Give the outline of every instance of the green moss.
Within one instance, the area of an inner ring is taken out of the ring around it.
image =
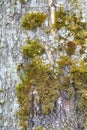
[[[67,124],[66,129],[67,130],[71,130],[71,129]]]
[[[75,55],[76,46],[75,42],[71,41],[70,40],[67,44],[67,48],[66,51],[69,56],[73,55],[74,53]]]
[[[45,54],[45,50],[44,47],[40,44],[38,40],[37,39],[33,41],[29,41],[27,40],[28,45],[26,46],[22,46],[23,54],[24,57],[34,58],[35,56],[39,56],[43,54],[44,52]]]
[[[16,87],[16,93],[19,105],[20,105],[20,110],[19,108],[18,114],[20,119],[20,123],[21,122],[25,119],[22,117],[28,117],[29,119],[30,114],[32,114],[31,108],[32,110],[31,101],[31,93],[33,84],[35,87],[36,85],[36,89],[38,93],[38,99],[39,97],[38,103],[41,103],[42,107],[42,113],[47,114],[53,111],[54,110],[55,102],[57,99],[59,95],[58,88],[58,82],[54,77],[52,70],[50,70],[50,66],[46,64],[43,63],[42,59],[38,58],[34,58],[32,62],[23,67],[24,71],[25,78],[24,76],[23,79],[20,84]],[[26,118],[25,121],[26,122],[29,120]],[[23,127],[24,129],[23,123],[21,127]]]
[[[60,60],[58,60],[59,67],[62,68],[68,65],[71,65],[72,63],[71,58],[70,60],[69,56],[63,56],[63,54],[60,58]]]
[[[3,91],[1,87],[0,89],[0,93],[4,92]]]
[[[43,76],[43,72],[40,77],[42,77],[38,83],[37,81],[38,90],[37,88],[39,96],[42,106],[42,109],[44,114],[49,114],[47,113],[53,112],[55,105],[54,104],[57,99],[59,96],[59,94],[58,89],[59,89],[57,80],[56,79],[55,80],[53,76],[45,73],[44,74]]]
[[[84,123],[84,126],[87,127],[87,115]]]
[[[63,6],[60,6],[59,10],[54,12],[56,13],[54,14],[55,18],[55,23],[53,24],[53,28],[57,30],[57,31],[63,28],[63,27],[67,29],[66,30],[70,31],[68,34],[69,37],[73,36],[74,37],[74,41],[78,44],[84,44],[86,40],[87,36],[87,31],[85,30],[86,28],[86,22],[82,22],[83,19],[82,14],[81,12],[80,15],[81,16],[76,16],[75,12],[74,14],[73,12],[70,16],[65,9],[64,10]],[[66,38],[64,39],[65,38],[60,35],[60,37],[61,39],[66,41]]]
[[[29,13],[26,13],[22,19],[22,21],[21,26],[26,30],[33,30],[37,28],[37,27],[41,27],[41,26],[44,22],[46,19],[47,15],[46,15],[42,12],[33,12]]]
[[[21,4],[24,4],[25,2],[25,0],[19,0]]]
[[[17,86],[16,89],[16,93],[19,105],[20,105],[20,107],[17,113],[20,121],[19,124],[21,127],[22,128],[24,129],[22,130],[27,130],[28,125],[28,121],[30,113],[30,97],[29,92],[30,94],[30,88],[28,83],[27,87],[23,82]]]
[[[65,26],[66,16],[66,12],[62,6],[61,5],[58,11],[55,11],[55,15],[54,13],[55,17],[55,25],[54,23],[53,28],[57,29],[58,30]]]
[[[38,126],[33,130],[43,130],[43,127],[42,126]]]
[[[28,122],[24,117],[23,115],[24,120],[23,118],[20,122],[20,125],[23,130],[27,130],[28,126]]]
[[[79,109],[84,113],[85,113],[86,117],[87,115],[87,90],[82,90],[84,91],[81,90],[80,100],[78,104]]]
[[[23,67],[23,63],[20,63],[17,67],[17,71],[20,71]]]
[[[60,50],[62,52],[66,52],[66,55],[60,55],[60,61],[59,58],[57,63],[55,59],[55,63],[56,62],[53,69],[51,69],[50,65],[45,62],[44,63],[43,54],[46,54],[45,51],[44,47],[38,42],[40,41],[36,39],[32,41],[29,39],[26,40],[26,46],[22,46],[22,48],[23,58],[29,60],[29,62],[25,64],[19,64],[17,68],[18,74],[20,78],[21,82],[16,88],[16,92],[19,105],[18,115],[19,117],[21,127],[25,130],[27,130],[28,124],[28,122],[30,115],[33,117],[33,109],[34,105],[32,105],[33,101],[32,102],[32,98],[33,100],[32,93],[34,87],[38,94],[38,101],[37,101],[41,106],[41,110],[42,114],[48,114],[53,112],[55,107],[55,103],[58,98],[60,95],[59,91],[66,91],[71,96],[75,94],[75,93],[78,94],[78,107],[80,111],[87,115],[87,107],[86,103],[87,95],[87,64],[80,64],[80,61],[78,67],[78,61],[76,62],[72,57],[71,59],[71,55],[75,54],[75,51],[78,44],[83,42],[85,44],[84,39],[87,38],[87,34],[86,31],[82,31],[82,29],[85,29],[85,23],[81,22],[82,18],[77,18],[75,14],[70,15],[69,17],[66,12],[62,6],[61,6],[58,11],[55,12],[55,23],[53,27],[58,30],[63,29],[61,28],[66,27],[66,30],[70,31],[68,35],[70,37],[74,36],[74,42],[67,42],[67,38],[63,38],[63,36],[59,36],[61,37],[59,38],[64,40],[64,43],[60,45]],[[41,27],[45,20],[47,16],[43,13],[35,12],[31,12],[33,13],[25,14],[25,15],[22,20],[21,26],[26,30],[33,30],[37,28],[37,27]],[[34,130],[41,130],[44,128],[40,127],[38,127]],[[81,32],[83,32],[79,42],[77,41],[80,36]],[[57,51],[59,56],[59,48],[55,48],[58,49],[58,50],[54,52],[55,55]],[[74,86],[72,82],[71,82],[73,79],[74,83]],[[67,130],[70,130],[69,126],[68,128],[67,126]],[[50,29],[46,32],[49,33]],[[22,72],[21,74],[21,70],[22,68]],[[57,65],[58,67],[55,66]]]

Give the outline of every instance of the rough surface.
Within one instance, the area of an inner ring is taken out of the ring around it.
[[[20,49],[21,47],[22,44],[23,46],[26,37],[25,33],[20,27],[20,25],[21,19],[24,13],[28,11],[43,11],[49,14],[49,7],[47,3],[47,0],[27,0],[29,1],[23,5],[22,6],[19,2],[19,0],[0,0],[0,130],[19,130],[18,125],[16,112],[18,108],[18,103],[17,105],[16,99],[15,86],[18,84],[19,80],[18,76],[17,75],[16,68],[18,64],[21,60],[22,58]],[[58,100],[57,106],[58,110],[57,108],[54,113],[47,116],[43,115],[42,116],[42,117],[35,116],[34,120],[35,124],[35,126],[41,125],[41,124],[46,127],[47,126],[51,124],[55,130],[63,130],[64,118],[68,118],[72,116],[72,113],[71,116],[69,110],[69,106],[67,106],[67,101],[65,105],[66,108],[65,108],[61,106],[61,100]],[[46,38],[48,38],[45,34],[43,30],[40,32],[39,28],[36,33],[28,32],[29,35],[33,38],[37,35],[41,35],[41,39],[44,43],[46,39],[48,41],[54,40],[53,39],[50,35],[49,39]],[[45,26],[49,26],[48,25],[50,21],[46,21]],[[57,6],[59,1],[61,0],[56,0],[56,6]],[[84,9],[85,13],[87,9],[87,6],[86,5]],[[87,4],[87,1],[85,0],[85,5]],[[63,113],[62,116],[63,117],[59,117],[62,115],[59,113]],[[64,0],[62,0],[61,3],[66,1]],[[74,118],[71,118],[71,122],[73,119]],[[68,114],[68,116],[64,116],[67,114]],[[62,123],[61,122],[62,119]]]

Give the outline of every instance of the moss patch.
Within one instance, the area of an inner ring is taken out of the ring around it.
[[[25,0],[19,0],[21,4],[24,4],[25,2]]]
[[[24,57],[34,58],[34,57],[39,55],[39,56],[43,54],[44,52],[45,54],[45,50],[43,46],[39,43],[38,39],[32,41],[28,40],[26,41],[28,45],[26,46],[22,46],[23,54]]]
[[[32,12],[30,13],[26,13],[22,19],[22,21],[21,26],[26,30],[33,30],[37,28],[37,27],[41,27],[42,23],[44,23],[44,22],[46,19],[47,15],[46,15],[42,12]]]

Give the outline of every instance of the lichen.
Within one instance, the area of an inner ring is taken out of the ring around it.
[[[5,100],[4,99],[0,99],[0,103],[2,106],[5,102]]]

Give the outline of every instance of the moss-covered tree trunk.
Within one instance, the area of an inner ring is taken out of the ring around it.
[[[56,0],[0,0],[0,26],[1,24],[0,33],[0,91],[0,130],[19,130],[21,125],[24,130],[35,128],[35,130],[42,130],[43,128],[47,130],[82,130],[87,129],[87,119],[83,118],[87,116],[87,86],[86,88],[87,80],[87,68],[86,64],[80,62],[78,59],[74,61],[73,56],[72,57],[72,61],[65,56],[65,53],[72,55],[75,49],[75,44],[70,44],[66,45],[67,37],[60,36],[60,33],[55,30],[59,29],[68,24],[68,22],[64,23],[66,12],[68,12],[67,16],[69,21],[70,26],[67,27],[73,32],[69,36],[73,35],[77,37],[75,37],[76,43],[83,42],[86,37],[85,25],[84,20],[79,22],[80,19],[77,20],[76,17],[68,17],[69,14],[71,14],[68,10],[65,12],[61,12],[61,16],[56,12],[63,3],[64,7],[70,10],[71,6],[67,1],[63,0],[60,1]],[[30,13],[34,11],[33,18],[31,14],[31,17],[30,26],[25,25],[26,21],[21,26],[22,18],[26,13]],[[72,74],[68,75],[69,74],[66,70],[67,66],[71,65],[75,66],[71,68]],[[71,83],[70,85],[70,81],[72,78],[74,74],[75,80],[75,84],[73,88]],[[32,84],[36,85],[35,86],[35,90],[31,95],[32,89]],[[65,40],[64,44],[60,45],[60,39]],[[84,10],[87,10],[86,6],[87,0],[85,0],[84,6]],[[37,13],[34,12],[44,12],[42,14],[38,14],[38,17],[35,17]],[[71,26],[74,22],[78,23],[79,27],[75,25]],[[60,57],[61,55],[60,51],[63,51],[64,57]],[[84,52],[85,47],[83,45],[81,52]],[[25,43],[26,39],[29,40],[27,44]],[[61,61],[57,61],[57,58],[60,58]],[[78,68],[78,62],[81,65]],[[20,83],[18,87],[14,87]],[[26,27],[26,30],[21,27]],[[71,9],[74,11],[75,7]],[[86,11],[82,14],[85,15]],[[83,33],[81,32],[84,27]],[[44,63],[48,63],[49,60],[49,65]],[[58,16],[56,20],[55,16]],[[26,31],[28,28],[30,31]],[[73,47],[74,45],[74,49],[70,49]],[[76,91],[74,87],[77,87]],[[84,61],[87,60],[85,57]],[[73,23],[71,22],[73,18]],[[19,65],[20,61],[22,63]],[[30,36],[30,40],[29,37],[26,36]],[[37,36],[39,40],[37,40]],[[77,107],[77,103],[79,104]],[[43,15],[46,14],[47,16]],[[60,31],[63,32],[64,30]]]

